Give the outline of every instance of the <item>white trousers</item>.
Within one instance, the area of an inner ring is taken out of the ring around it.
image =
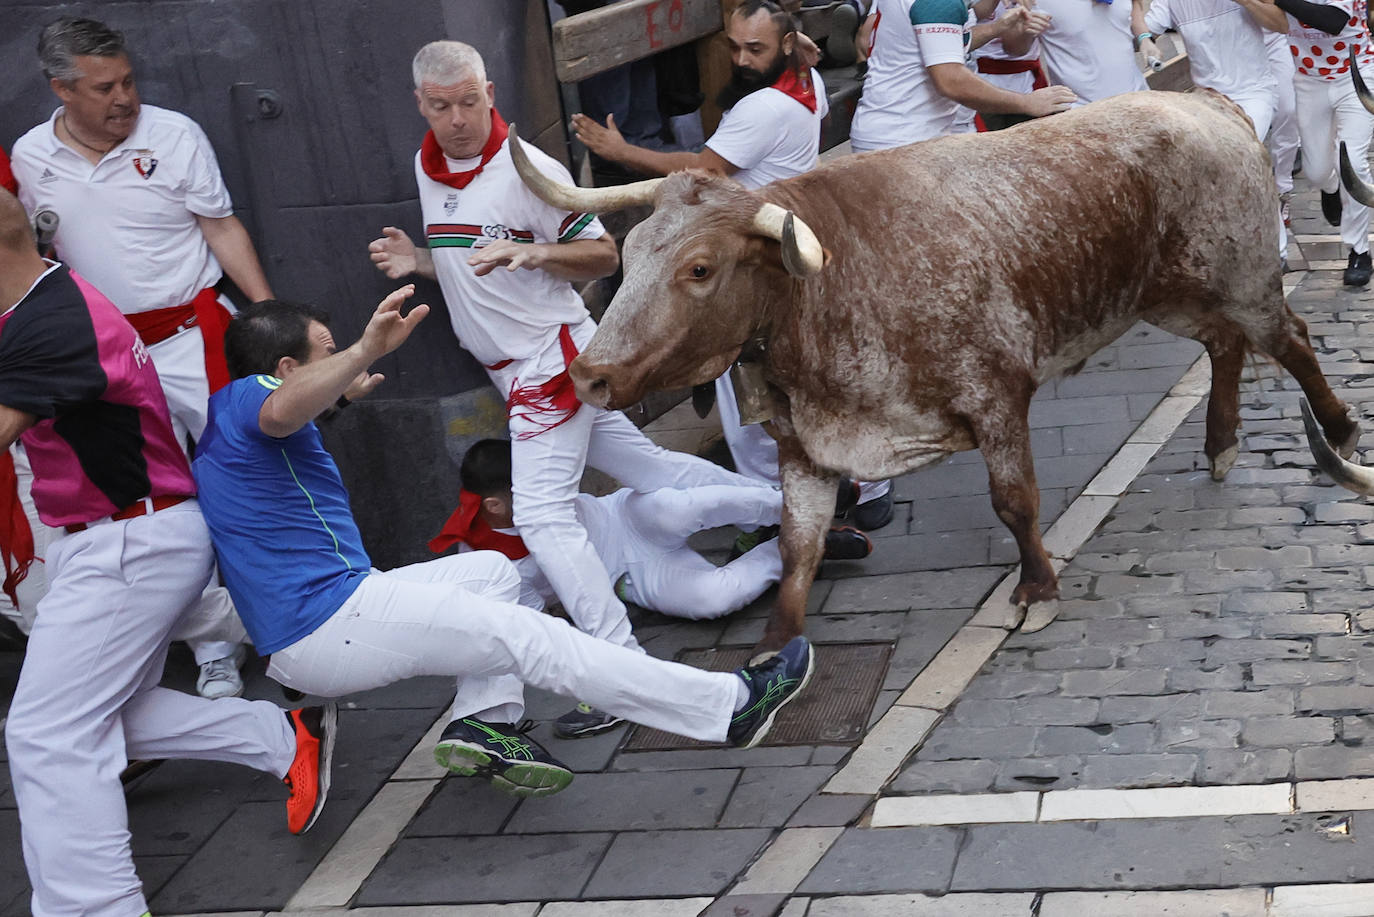
[[[273,703],[233,698],[211,701],[158,686],[171,633],[209,581],[213,558],[209,534],[194,500],[146,516],[103,524],[57,538],[48,549],[49,592],[40,604],[5,729],[13,786],[20,814],[24,855],[33,889],[32,913],[40,917],[137,917],[148,910],[132,860],[126,806],[119,775],[130,758],[186,758],[237,762],[282,777],[296,754],[294,735],[285,715]]]
[[[199,326],[194,326],[148,348],[167,401],[177,442],[184,447],[189,436],[192,441],[199,442],[207,423],[209,390],[205,364],[204,339]],[[227,589],[213,582],[207,589],[202,601],[205,607],[197,613],[203,619],[210,620],[217,616],[238,617]],[[246,637],[238,642],[201,640],[185,638],[193,653],[198,665],[231,655],[240,644],[246,641]]]
[[[719,413],[723,435],[739,473],[753,479],[777,486],[780,482],[780,476],[777,441],[767,433],[762,424],[741,425],[739,409],[728,370],[715,380],[717,408]],[[863,503],[885,496],[890,491],[890,480],[875,481],[859,481],[860,493],[858,502]]]
[[[17,605],[6,596],[0,595],[0,613],[13,620],[25,635],[31,631],[38,603],[48,591],[46,556],[49,543],[62,534],[62,530],[49,527],[40,520],[32,498],[33,475],[26,453],[21,444],[16,443],[10,450],[16,473],[18,495],[33,536],[35,558],[25,577],[15,588]]]
[[[664,614],[694,619],[708,619],[730,614],[757,598],[781,577],[782,563],[777,539],[765,542],[724,566],[716,566],[685,544],[691,533],[731,524],[747,529],[779,523],[782,506],[781,492],[767,487],[708,486],[684,490],[668,489],[629,496],[622,506],[625,544],[627,574],[626,595],[638,605]]]
[[[1348,74],[1333,82],[1298,74],[1293,81],[1297,103],[1297,118],[1304,160],[1304,172],[1311,182],[1327,193],[1340,191],[1343,206],[1340,233],[1343,242],[1354,252],[1367,252],[1371,215],[1370,208],[1356,202],[1340,184],[1338,150],[1340,141],[1346,142],[1353,169],[1366,182],[1371,182],[1371,173],[1366,159],[1374,130],[1374,117],[1360,103]]]
[[[1284,40],[1266,42],[1270,68],[1278,85],[1277,102],[1268,141],[1274,164],[1275,177],[1278,189],[1281,194],[1292,192],[1294,186],[1292,173],[1300,143],[1296,112],[1296,99],[1294,85],[1296,70],[1288,42]]]
[[[605,472],[635,491],[649,491],[667,487],[682,488],[713,484],[749,484],[743,478],[699,457],[665,449],[653,443],[620,412],[583,405],[571,419],[551,429],[542,429],[537,422],[517,413],[508,420],[512,443],[512,488],[514,521],[527,547],[577,627],[588,634],[628,648],[638,648],[622,603],[616,598],[609,575],[576,515],[574,503],[586,465]],[[564,363],[556,335],[541,354],[488,373],[502,396],[508,396],[514,386],[536,385],[563,371]],[[584,348],[595,331],[595,323],[589,318],[571,332],[579,348]]]
[[[1270,91],[1257,91],[1229,96],[1229,98],[1243,109],[1252,122],[1258,138],[1262,141],[1269,133],[1277,105],[1277,93]],[[1288,245],[1287,227],[1283,224],[1281,208],[1276,213],[1278,227],[1279,253],[1281,258],[1286,257]]]
[[[732,673],[712,673],[660,659],[581,633],[563,621],[515,604],[521,579],[507,558],[495,552],[478,550],[368,576],[341,608],[314,632],[273,655],[267,674],[284,684],[315,695],[336,696],[366,690],[420,675],[451,675],[460,677],[452,717],[475,716],[497,722],[516,722],[523,714],[523,685],[527,684],[582,700],[612,714],[659,729],[713,742],[725,739],[740,681]]]
[[[199,601],[177,621],[171,640],[186,642],[192,650],[198,665],[230,655],[237,646],[248,642],[248,637],[225,587],[210,584],[203,593]],[[15,620],[23,632],[30,633],[40,602],[48,592],[49,582],[46,559],[49,545],[64,534],[64,530],[48,526],[41,521],[32,500],[33,474],[22,445],[11,449],[14,457],[19,496],[29,522],[35,545],[35,562],[30,566],[27,576],[16,586],[17,608],[4,597],[0,602],[0,611]]]

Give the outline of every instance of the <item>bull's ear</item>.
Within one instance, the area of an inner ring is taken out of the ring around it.
[[[825,264],[825,253],[815,235],[807,224],[790,211],[772,203],[764,203],[756,214],[753,225],[756,232],[780,242],[783,263],[789,273],[796,277],[809,277],[819,272]]]

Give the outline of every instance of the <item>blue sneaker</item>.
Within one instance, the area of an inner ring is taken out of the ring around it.
[[[466,717],[452,722],[444,729],[434,751],[436,762],[454,774],[486,778],[497,789],[521,798],[550,796],[568,787],[574,774],[536,742],[509,725],[484,722],[474,717]]]
[[[814,652],[807,638],[799,636],[791,640],[775,655],[758,664],[739,669],[736,674],[744,680],[750,691],[748,703],[732,717],[727,736],[731,744],[743,748],[752,748],[761,742],[771,727],[778,711],[797,696],[809,680],[814,669]]]

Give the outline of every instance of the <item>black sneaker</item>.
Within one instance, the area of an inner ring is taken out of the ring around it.
[[[1324,217],[1331,226],[1339,227],[1342,214],[1342,203],[1339,191],[1331,193],[1322,191],[1321,196],[1321,208]]]
[[[868,557],[872,551],[872,542],[864,533],[851,526],[833,526],[828,531],[825,538],[823,558],[829,560],[856,560]]]
[[[563,739],[573,739],[596,735],[614,728],[623,723],[623,719],[583,703],[578,703],[574,709],[556,719],[553,725],[553,731],[556,736]]]
[[[478,776],[489,780],[494,788],[521,798],[550,796],[566,788],[573,778],[573,773],[536,742],[507,724],[487,723],[473,717],[466,717],[450,723],[444,730],[434,749],[436,763],[453,773],[462,776]]]
[[[830,30],[825,42],[825,56],[828,64],[837,67],[849,66],[857,61],[856,36],[862,17],[856,3],[850,2],[842,2],[832,9]]]
[[[761,742],[771,727],[778,711],[797,696],[810,679],[814,668],[814,652],[806,637],[795,637],[775,655],[758,664],[737,670],[736,674],[746,682],[750,691],[748,703],[731,720],[727,736],[731,744],[743,748],[752,748]]]
[[[1367,285],[1371,279],[1371,274],[1374,274],[1374,266],[1371,262],[1371,252],[1356,253],[1352,251],[1349,257],[1347,266],[1343,274],[1343,285],[1359,287]]]
[[[843,517],[858,503],[860,492],[860,486],[857,482],[843,476],[839,481],[837,489],[836,505],[834,513],[834,517]]]
[[[871,531],[884,527],[892,521],[895,511],[894,499],[891,489],[887,493],[880,497],[859,504],[850,512],[850,519],[856,527],[864,531]]]

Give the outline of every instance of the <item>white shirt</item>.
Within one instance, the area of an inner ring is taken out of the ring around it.
[[[94,165],[55,136],[55,123],[62,110],[18,139],[12,151],[13,170],[20,185],[20,200],[30,214],[47,209],[57,213],[60,221],[53,241],[61,258],[109,298],[125,314],[188,304],[201,289],[216,284],[223,274],[196,221],[196,215],[219,219],[232,214],[232,205],[210,143],[198,125],[183,114],[143,104],[132,134]]]
[[[778,89],[768,87],[748,94],[724,114],[716,131],[706,142],[707,147],[738,169],[731,177],[751,190],[773,182],[799,175],[815,167],[818,159],[821,120],[829,112],[824,83],[815,69],[810,70],[817,106],[815,112]]]
[[[1371,47],[1365,20],[1367,5],[1365,0],[1323,0],[1328,5],[1342,9],[1348,17],[1345,27],[1339,35],[1333,36],[1318,29],[1304,27],[1294,16],[1288,15],[1290,47],[1298,74],[1328,81],[1349,80],[1349,48],[1355,48],[1362,74],[1370,73],[1374,60],[1374,51]]]
[[[1007,55],[1001,38],[994,38],[973,51],[972,55],[975,63],[982,58],[1015,61],[1034,61],[1040,58],[1039,38],[1033,38],[1026,53],[1016,56]],[[1033,91],[1034,85],[1034,74],[1029,71],[1019,73],[1007,74],[977,73],[981,78],[993,85],[1011,91],[1026,93]],[[993,16],[982,22],[991,23],[1004,12],[1019,4],[1003,0],[994,12]]]
[[[568,242],[602,237],[606,230],[593,214],[570,214],[545,204],[526,188],[511,161],[508,139],[476,178],[462,190],[434,181],[425,174],[417,151],[415,166],[426,236],[454,330],[462,346],[484,365],[532,357],[552,347],[562,324],[577,325],[589,316],[582,300],[570,283],[541,270],[496,270],[479,278],[467,261],[473,250],[502,238],[529,243]],[[535,167],[558,182],[573,184],[570,174],[560,163],[527,143],[524,150]],[[451,168],[471,169],[480,159],[449,163]]]
[[[1067,86],[1079,97],[1079,105],[1127,92],[1149,89],[1143,76],[1137,68],[1130,29],[1131,2],[1121,0],[1108,4],[1090,0],[1040,0],[1035,8],[1052,16],[1052,24],[1040,37],[1042,63],[1049,83]]]
[[[1271,71],[1265,45],[1267,32],[1234,0],[1154,0],[1145,16],[1146,29],[1157,34],[1174,27],[1181,34],[1187,50],[1191,75],[1196,85],[1213,89],[1233,99],[1257,94],[1277,92],[1277,84]]]
[[[964,64],[968,34],[968,11],[961,0],[877,0],[875,7],[880,17],[874,32],[869,70],[851,126],[851,144],[857,151],[888,148],[948,134],[954,125],[958,104],[935,89],[927,68],[946,63]]]

